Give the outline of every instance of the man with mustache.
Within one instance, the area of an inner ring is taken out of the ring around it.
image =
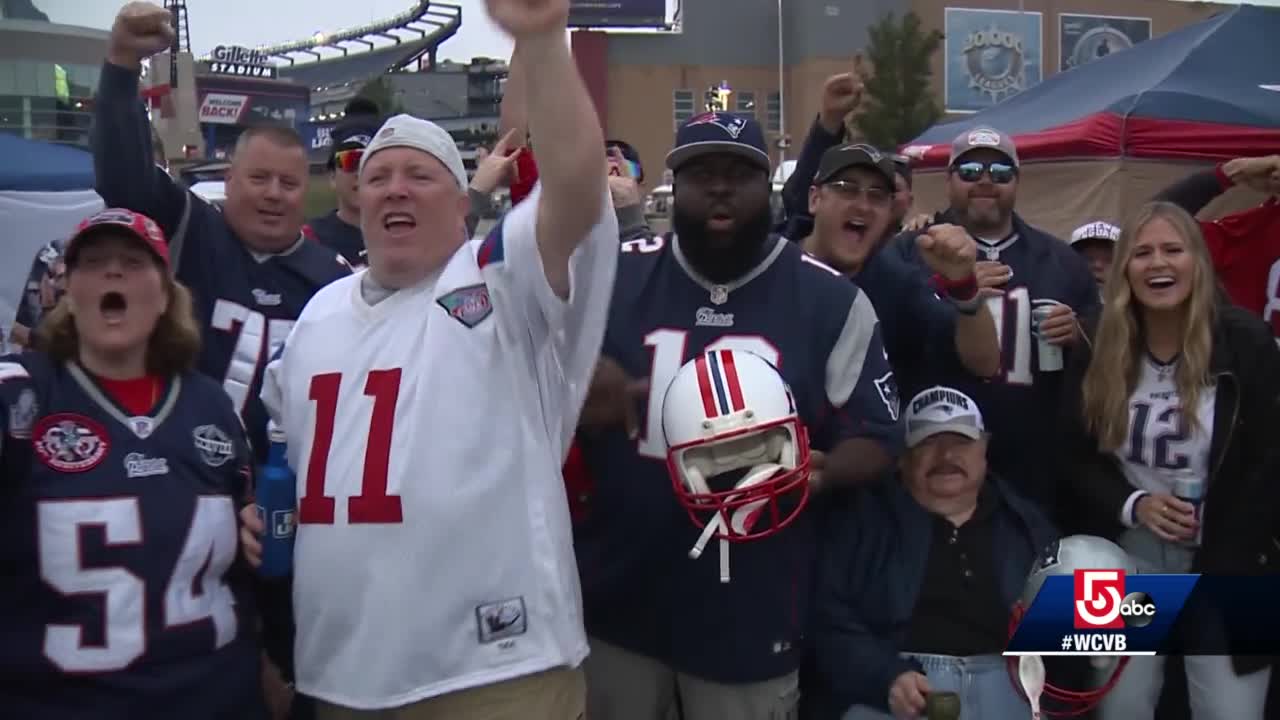
[[[897,473],[877,484],[843,493],[824,520],[830,542],[818,573],[815,638],[816,719],[871,720],[920,717],[932,692],[959,692],[962,717],[1006,718],[1025,717],[1029,708],[1008,677],[1003,658],[1010,612],[1041,549],[1058,537],[1041,510],[1012,490],[1006,480],[987,468],[988,437],[979,404],[956,388],[931,387],[914,396],[906,410],[906,448]]]
[[[1081,337],[1076,317],[1100,303],[1095,281],[1084,259],[1066,243],[1028,224],[1014,212],[1020,168],[1017,150],[1010,136],[991,127],[976,127],[961,133],[953,143],[946,177],[950,206],[935,221],[963,227],[977,244],[982,285],[991,285],[995,292],[985,300],[996,324],[1001,354],[1000,370],[990,377],[978,377],[964,367],[949,344],[941,344],[931,355],[931,378],[972,396],[982,407],[992,434],[989,459],[993,469],[1017,485],[1017,489],[1052,514],[1056,509],[1058,493],[1044,462],[1055,451],[1055,440],[1034,417],[1054,418],[1059,402],[1064,355]],[[917,246],[917,233],[905,233],[885,249],[930,273]]]
[[[674,171],[673,234],[623,241],[601,361],[578,439],[595,487],[574,532],[592,652],[587,662],[589,717],[611,720],[662,720],[678,700],[685,720],[763,720],[792,716],[798,704],[797,669],[805,644],[808,587],[818,544],[810,510],[769,536],[735,546],[731,582],[722,582],[715,557],[689,558],[700,531],[674,499],[660,409],[668,386],[684,362],[710,348],[755,353],[778,368],[788,383],[814,449],[826,454],[822,484],[853,482],[876,476],[888,466],[899,442],[897,389],[881,340],[875,309],[851,282],[770,230],[770,160],[761,128],[755,120],[719,111],[693,117],[681,127],[666,165]],[[718,476],[707,479],[714,488],[725,479]]]

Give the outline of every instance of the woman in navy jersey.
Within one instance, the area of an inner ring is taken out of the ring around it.
[[[1280,548],[1275,542],[1280,495],[1273,480],[1278,466],[1274,432],[1280,421],[1280,352],[1262,320],[1221,300],[1208,251],[1196,221],[1180,207],[1160,202],[1145,205],[1123,229],[1104,288],[1100,317],[1085,320],[1091,347],[1073,355],[1068,374],[1064,441],[1066,476],[1078,512],[1102,521],[1144,573],[1265,574],[1280,570]],[[1185,662],[1192,716],[1198,720],[1262,720],[1271,667],[1268,658],[1188,655]],[[1153,718],[1162,689],[1164,658],[1133,658],[1100,707],[1100,720]],[[1225,649],[1227,632],[1219,614],[1211,609],[1193,625],[1200,638],[1185,638],[1189,648]]]
[[[51,720],[169,718],[196,720],[257,720],[264,716],[249,577],[238,563],[237,512],[249,492],[248,450],[239,418],[217,382],[191,371],[201,345],[188,291],[171,276],[166,238],[154,221],[126,210],[106,210],[85,221],[66,246],[66,294],[36,329],[36,351],[0,358],[0,567],[0,638],[0,707],[5,717]]]

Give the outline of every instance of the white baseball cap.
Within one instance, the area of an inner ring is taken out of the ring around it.
[[[1108,240],[1114,243],[1119,240],[1121,232],[1120,228],[1110,223],[1102,221],[1095,221],[1081,226],[1074,230],[1071,237],[1070,245],[1074,246],[1084,241],[1093,239]]]
[[[981,437],[985,429],[981,413],[976,402],[966,394],[952,388],[935,386],[918,393],[909,404],[906,416],[906,446],[912,449],[931,436],[943,433],[956,433],[975,440]]]
[[[381,150],[394,147],[408,147],[422,151],[440,160],[455,177],[461,189],[465,192],[468,186],[468,180],[464,164],[455,142],[449,133],[435,123],[406,114],[401,114],[388,119],[377,132],[365,149],[360,161],[359,171],[362,172],[371,156]]]

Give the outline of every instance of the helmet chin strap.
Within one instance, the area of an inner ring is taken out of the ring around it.
[[[719,536],[720,572],[720,581],[727,584],[730,580],[729,561],[729,543],[727,539],[731,527],[744,531],[748,529],[745,524],[749,516],[765,504],[767,499],[749,503],[734,511],[734,517],[728,520],[730,526],[726,526],[724,511],[717,511],[713,519],[707,523],[697,541],[689,552],[689,557],[695,560],[701,556],[707,544],[713,536]],[[784,466],[774,463],[764,463],[754,467],[734,486],[735,490],[744,489],[761,483],[773,477]],[[730,496],[725,502],[732,502],[736,496]]]

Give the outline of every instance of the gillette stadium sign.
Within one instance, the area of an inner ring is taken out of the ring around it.
[[[214,74],[253,78],[266,78],[273,79],[277,77],[277,68],[270,64],[266,55],[259,51],[237,46],[218,46],[211,53],[210,72]]]

